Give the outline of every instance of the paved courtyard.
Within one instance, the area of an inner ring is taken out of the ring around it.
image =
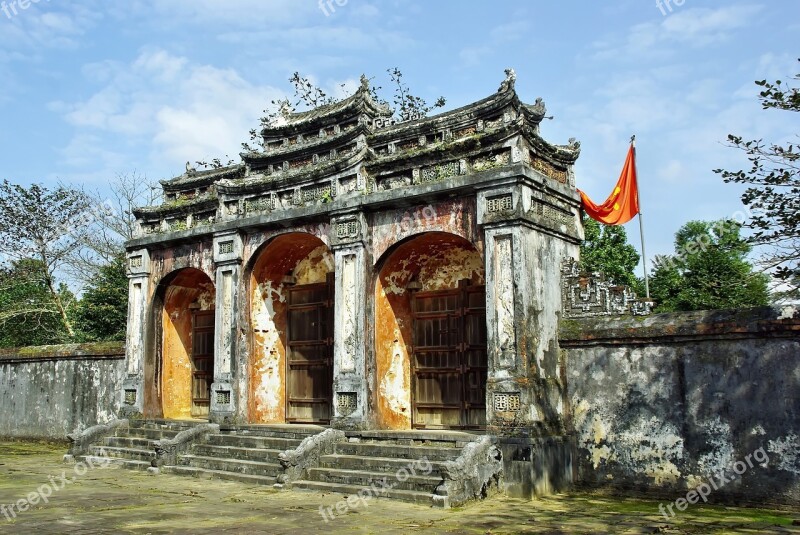
[[[268,534],[347,533],[379,534],[436,533],[491,534],[546,533],[800,533],[800,513],[727,507],[693,506],[669,522],[659,513],[658,502],[574,494],[527,502],[502,497],[456,509],[444,510],[376,499],[350,508],[342,495],[299,492],[277,492],[271,489],[236,483],[164,475],[156,476],[114,468],[79,469],[60,463],[65,447],[38,443],[0,442],[0,504],[8,504],[0,512],[0,533],[126,533],[149,534],[172,533],[264,533]],[[320,507],[327,511],[328,521],[320,514]]]

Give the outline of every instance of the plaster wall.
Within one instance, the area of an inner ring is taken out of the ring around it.
[[[578,447],[577,466],[578,480],[585,485],[650,491],[680,497],[699,485],[717,484],[709,499],[719,501],[734,499],[755,503],[800,503],[800,311],[793,307],[760,309],[655,315],[646,319],[598,319],[566,322],[561,331],[561,345],[567,349],[569,393],[573,414],[572,422]],[[722,485],[718,476],[723,472],[730,481]]]
[[[124,344],[114,343],[5,350],[0,353],[0,437],[51,439],[65,440],[68,433],[112,420],[119,409],[118,393],[125,371]]]

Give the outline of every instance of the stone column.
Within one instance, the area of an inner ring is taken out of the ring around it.
[[[233,386],[238,381],[234,381],[235,367],[237,318],[240,297],[238,293],[242,269],[243,242],[240,234],[235,231],[215,234],[213,246],[216,271],[215,279],[216,293],[215,316],[214,369],[214,381],[211,388],[211,402],[209,420],[215,423],[233,423],[236,417],[236,404],[237,396]]]
[[[478,193],[479,221],[485,230],[487,293],[487,337],[488,349],[487,420],[490,429],[497,434],[552,436],[563,435],[566,405],[563,364],[558,345],[558,329],[561,312],[561,264],[566,257],[577,257],[581,237],[577,201],[574,194],[564,188],[553,186],[524,177],[519,181]]]
[[[356,429],[365,427],[367,421],[366,340],[366,295],[368,283],[367,255],[364,240],[367,227],[363,214],[352,213],[334,216],[331,227],[331,243],[335,258],[334,359],[334,377],[333,382],[334,400],[332,424],[336,428]]]
[[[131,250],[126,254],[127,270],[129,281],[129,295],[126,342],[126,365],[125,378],[122,386],[120,410],[121,416],[126,417],[143,415],[144,409],[144,382],[145,354],[147,342],[147,311],[150,300],[150,276],[151,272],[149,251],[145,249]]]

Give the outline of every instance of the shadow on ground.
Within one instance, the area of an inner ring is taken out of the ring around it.
[[[800,514],[759,509],[694,506],[669,521],[659,512],[658,502],[578,494],[558,496],[530,502],[501,497],[450,511],[384,500],[372,500],[339,514],[335,505],[345,499],[342,495],[307,492],[277,492],[270,488],[249,486],[245,484],[166,475],[156,476],[114,468],[87,468],[65,465],[60,462],[65,449],[60,445],[25,442],[0,442],[0,505],[0,533],[125,533],[148,534],[176,533],[357,534],[451,533],[455,534],[594,533],[673,533],[677,534],[748,533],[800,533]],[[324,520],[320,509],[330,508]],[[26,501],[35,504],[23,511]]]

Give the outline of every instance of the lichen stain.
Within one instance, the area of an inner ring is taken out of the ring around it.
[[[723,420],[717,416],[712,419],[699,425],[707,436],[706,442],[711,448],[711,450],[701,455],[698,460],[698,467],[702,476],[709,476],[725,470],[735,462],[735,453],[733,443],[733,437],[729,423],[721,421]]]
[[[621,470],[632,476],[639,475],[648,477],[657,485],[677,483],[681,477],[679,466],[685,458],[684,442],[678,430],[673,425],[654,416],[649,418],[643,417],[622,424],[614,414],[610,400],[596,399],[593,404],[581,399],[573,399],[572,405],[576,408],[574,414],[574,421],[580,446],[587,451],[594,469],[599,469],[604,465],[617,464]]]
[[[383,263],[375,286],[375,334],[377,393],[377,423],[380,428],[391,429],[409,429],[411,425],[411,367],[409,349],[413,343],[411,301],[411,294],[405,289],[412,280],[418,281],[424,292],[457,288],[461,280],[468,279],[472,285],[483,285],[485,280],[482,256],[474,246],[459,236],[438,232],[430,232],[398,245]]]
[[[767,450],[777,456],[777,460],[776,465],[779,470],[790,472],[796,476],[800,476],[800,437],[794,433],[790,433],[784,437],[774,440],[770,440],[768,444]]]

